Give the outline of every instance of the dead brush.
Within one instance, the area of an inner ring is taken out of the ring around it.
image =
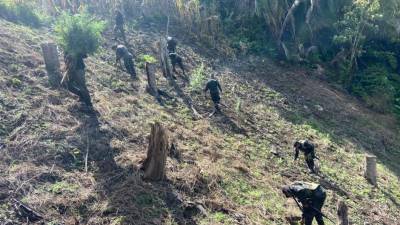
[[[23,123],[19,123],[17,127],[10,133],[8,139],[7,150],[14,159],[29,160],[40,160],[40,157],[47,155],[49,150],[42,141],[49,138],[63,138],[68,131],[59,126],[51,126],[51,121],[64,121],[66,127],[77,122],[65,112],[61,112],[54,106],[44,107],[46,106],[39,106],[39,108],[32,111],[28,117],[27,115]],[[32,135],[31,132],[33,130],[37,132]],[[62,114],[66,115],[61,118]],[[43,154],[38,154],[40,152]]]

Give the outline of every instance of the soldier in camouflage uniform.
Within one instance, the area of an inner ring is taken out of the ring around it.
[[[287,198],[293,197],[296,201],[302,203],[299,206],[303,213],[302,217],[305,225],[312,225],[314,217],[319,225],[324,225],[323,215],[321,211],[323,206],[326,199],[326,193],[324,189],[318,184],[303,182],[295,182],[290,185],[284,186],[282,189],[282,191]]]
[[[69,91],[79,96],[81,102],[84,102],[87,106],[92,107],[92,104],[90,95],[86,85],[85,72],[85,65],[84,60],[88,55],[83,55],[73,56],[67,53],[66,53],[64,58],[66,65],[67,72],[66,76],[66,80],[64,80]]]
[[[167,47],[168,53],[172,66],[173,72],[176,73],[177,73],[176,69],[176,65],[178,65],[181,69],[183,73],[183,75],[185,75],[185,71],[182,57],[176,53],[177,42],[174,38],[170,37],[167,37]]]
[[[119,45],[115,47],[116,55],[116,62],[117,66],[119,63],[121,66],[121,59],[123,59],[124,63],[124,65],[127,71],[131,76],[132,79],[136,78],[136,73],[134,64],[133,60],[133,56],[124,45]]]
[[[299,153],[300,151],[304,153],[305,159],[306,162],[309,169],[312,173],[315,173],[315,168],[314,159],[317,158],[315,154],[315,149],[314,144],[307,140],[299,140],[301,141],[297,141],[294,143],[295,153],[295,160],[297,160],[299,155]]]
[[[116,10],[115,15],[115,23],[114,30],[115,40],[117,40],[120,35],[122,37],[124,42],[126,41],[125,35],[124,24],[124,17],[120,10]]]
[[[204,92],[210,91],[211,98],[214,104],[215,112],[220,112],[220,106],[219,108],[220,100],[220,92],[222,92],[222,89],[220,84],[218,80],[217,81],[213,75],[208,81],[204,89]]]

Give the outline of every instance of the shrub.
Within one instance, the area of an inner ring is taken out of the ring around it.
[[[14,87],[20,87],[22,84],[21,80],[17,78],[12,78],[10,81],[10,85]]]
[[[18,20],[20,22],[23,24],[33,27],[40,27],[41,23],[42,23],[38,13],[33,11],[32,8],[33,7],[26,4],[17,4],[15,7],[15,13]]]
[[[22,2],[6,1],[1,1],[0,4],[0,17],[2,17],[7,20],[17,23],[20,23],[31,27],[35,27],[36,28],[41,26],[42,24],[42,20],[40,17],[39,13],[35,11],[33,5],[26,3]]]
[[[190,78],[190,82],[189,87],[191,91],[196,91],[201,89],[205,82],[207,78],[206,76],[205,67],[203,63],[201,65],[194,70]]]
[[[376,65],[372,65],[357,75],[353,83],[352,88],[353,93],[359,96],[366,102],[368,106],[378,111],[383,112],[389,112],[393,111],[393,107],[395,102],[395,90],[392,83],[389,79],[390,73],[384,65],[378,64]]]
[[[81,14],[70,15],[65,13],[57,20],[55,27],[58,43],[62,47],[64,51],[74,56],[85,55],[89,55],[95,53],[99,47],[101,42],[101,34],[105,27],[105,22],[96,20],[96,19],[85,13]]]

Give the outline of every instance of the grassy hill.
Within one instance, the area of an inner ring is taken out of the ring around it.
[[[107,37],[99,53],[86,60],[88,86],[97,112],[92,114],[78,102],[76,97],[64,90],[53,90],[49,88],[39,43],[53,39],[51,32],[44,29],[35,30],[0,20],[0,223],[25,224],[14,213],[12,199],[18,199],[44,215],[45,224],[272,224],[287,224],[286,217],[300,213],[292,201],[285,199],[280,190],[281,186],[297,180],[320,182],[329,190],[324,213],[335,219],[337,200],[344,199],[350,208],[350,217],[353,224],[397,224],[400,219],[399,134],[397,123],[393,118],[370,111],[355,99],[326,83],[320,71],[284,64],[278,64],[266,58],[252,57],[228,60],[218,56],[187,37],[182,37],[178,50],[184,57],[191,74],[203,64],[209,70],[205,73],[215,72],[223,87],[223,114],[197,120],[184,100],[190,97],[200,114],[207,115],[212,109],[212,103],[197,90],[191,90],[188,78],[178,74],[177,85],[173,86],[157,71],[159,88],[169,95],[161,106],[146,90],[146,78],[143,68],[138,69],[139,80],[132,82],[127,74],[114,68],[113,42]],[[169,157],[167,164],[167,181],[155,183],[143,181],[138,166],[145,156],[151,124],[158,120],[169,130],[170,141],[176,145],[181,157]],[[158,57],[157,42],[162,35],[156,30],[148,27],[129,31],[128,39],[137,56],[145,54]],[[308,174],[303,160],[293,161],[292,145],[295,139],[308,138],[316,143],[320,172],[319,176]],[[378,187],[374,188],[363,178],[365,153],[377,154],[379,161],[378,170],[379,176]],[[193,205],[201,205],[205,212],[196,212]],[[85,158],[89,162],[85,171]],[[104,36],[112,36],[109,30]]]

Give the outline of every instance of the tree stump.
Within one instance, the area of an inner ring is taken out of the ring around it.
[[[148,83],[148,89],[149,93],[157,98],[157,100],[160,100],[160,96],[158,90],[156,82],[156,79],[153,66],[149,63],[146,62],[145,65],[145,69],[147,77]]]
[[[348,214],[348,208],[344,201],[340,201],[338,202],[337,211],[338,221],[338,225],[349,225]]]
[[[377,186],[377,178],[376,161],[376,156],[371,155],[367,155],[366,158],[366,162],[365,173],[364,175],[365,177],[372,185]]]
[[[163,74],[163,76],[169,79],[172,79],[172,75],[169,62],[168,59],[169,58],[167,50],[167,44],[165,40],[161,38],[158,45],[160,54],[160,62]]]
[[[157,181],[163,180],[165,178],[166,174],[165,168],[166,164],[166,160],[168,153],[169,144],[168,143],[168,136],[166,131],[164,127],[160,123],[156,122],[156,123],[152,125],[147,154],[147,158],[143,164],[144,174],[144,179],[148,180]]]
[[[50,85],[54,88],[59,88],[62,77],[60,70],[60,65],[58,53],[56,44],[52,43],[42,43],[41,46],[46,67],[46,69],[48,74],[49,80]]]

